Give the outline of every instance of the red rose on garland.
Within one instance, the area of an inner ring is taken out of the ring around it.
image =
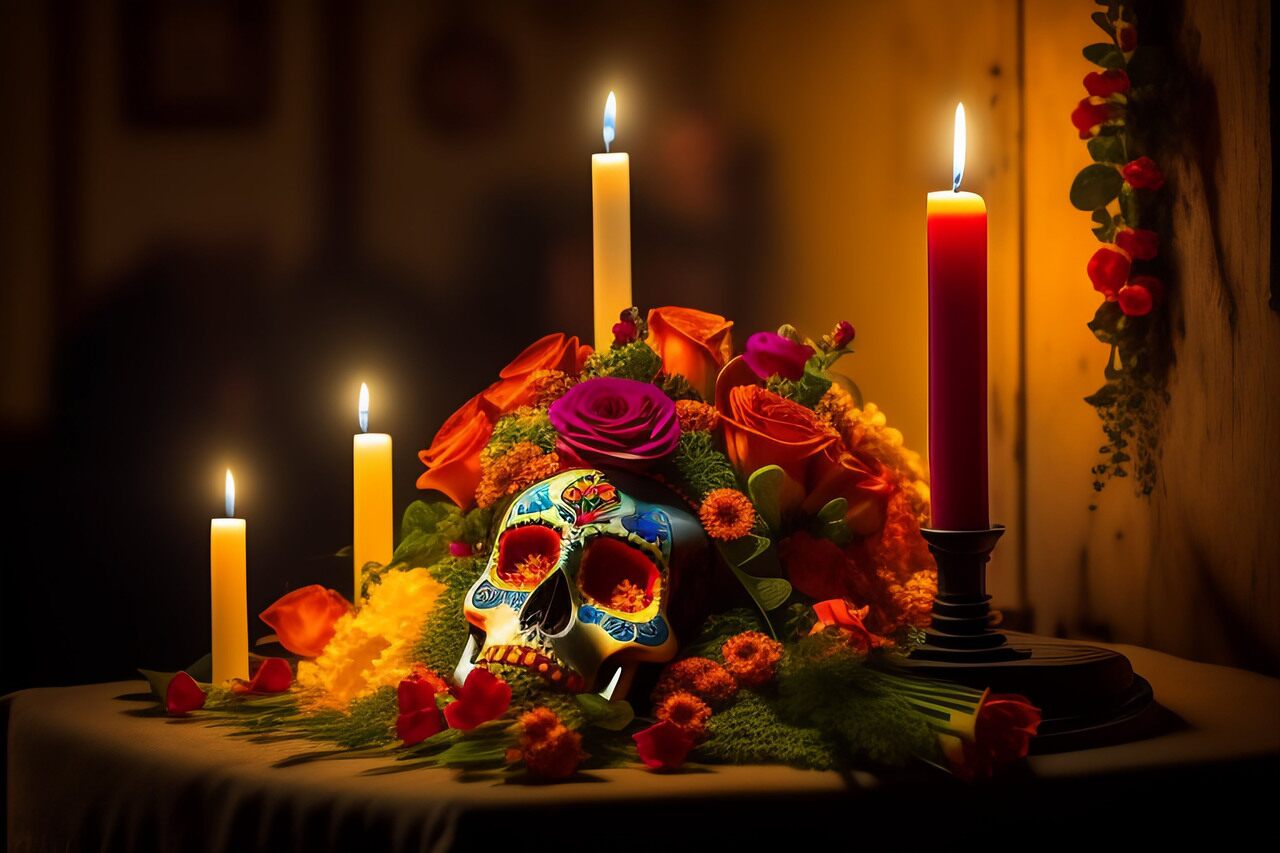
[[[1141,284],[1130,283],[1119,290],[1117,296],[1117,301],[1122,312],[1127,316],[1135,317],[1148,315],[1153,306],[1154,300],[1149,290]]]
[[[1087,266],[1087,272],[1095,290],[1103,294],[1109,301],[1115,299],[1118,291],[1128,280],[1131,264],[1129,256],[1112,246],[1105,246],[1098,249],[1090,259]]]
[[[1121,172],[1125,182],[1135,189],[1141,189],[1158,190],[1164,185],[1164,177],[1158,166],[1150,157],[1142,156],[1127,163],[1122,167]]]
[[[1145,229],[1121,228],[1116,231],[1115,238],[1115,244],[1136,260],[1149,260],[1154,258],[1158,255],[1159,236],[1157,232]]]
[[[1108,69],[1101,72],[1091,72],[1086,75],[1083,82],[1085,88],[1091,96],[1106,98],[1118,94],[1124,94],[1129,91],[1131,84],[1127,73],[1121,69]]]
[[[1088,97],[1081,100],[1071,115],[1071,121],[1078,131],[1081,139],[1087,139],[1098,134],[1102,125],[1113,119],[1120,113],[1120,109],[1115,105],[1103,99],[1096,97]]]

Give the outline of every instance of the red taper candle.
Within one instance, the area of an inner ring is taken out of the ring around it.
[[[963,105],[957,105],[952,190],[928,193],[927,208],[929,297],[929,463],[931,475],[931,528],[945,530],[983,530],[989,528],[987,451],[987,214],[984,200],[977,194],[959,191],[965,156],[965,126]]]

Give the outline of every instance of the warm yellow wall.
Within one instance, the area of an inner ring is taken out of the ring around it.
[[[957,100],[967,104],[970,151],[964,186],[985,196],[990,213],[990,393],[992,519],[1011,525],[993,563],[990,584],[998,604],[1017,604],[1017,467],[1015,462],[1017,363],[1017,20],[1014,0],[934,2],[917,1],[889,3],[734,3],[715,44],[716,100],[729,116],[759,136],[772,156],[777,248],[769,303],[775,316],[818,334],[843,317],[858,327],[857,354],[842,365],[919,451],[927,447],[927,388],[925,195],[950,186],[953,113]]]

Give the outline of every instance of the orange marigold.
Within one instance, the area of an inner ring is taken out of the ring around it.
[[[935,570],[924,570],[916,572],[905,584],[892,586],[890,592],[895,604],[899,608],[906,623],[919,628],[927,627],[930,621],[933,601],[937,591],[937,575]]]
[[[707,534],[713,538],[723,541],[731,541],[742,537],[750,533],[755,523],[756,515],[754,507],[749,499],[739,490],[727,488],[713,490],[705,497],[699,510],[699,517]]]
[[[782,644],[759,631],[745,631],[730,638],[721,646],[725,669],[736,678],[740,686],[749,688],[758,687],[770,681],[774,678],[783,650]]]
[[[624,579],[617,584],[612,592],[608,605],[613,609],[624,612],[633,613],[642,610],[652,601],[652,597],[646,593],[644,588],[636,584],[631,579]]]
[[[721,705],[734,697],[738,689],[737,682],[724,667],[709,658],[701,657],[691,657],[674,662],[665,668],[651,696],[653,702],[658,705],[670,694],[681,691],[692,693],[713,706]]]
[[[569,729],[561,724],[550,730],[542,739],[521,749],[521,757],[529,774],[540,779],[562,779],[574,774],[581,763],[587,757],[581,748],[581,737],[578,732]]]
[[[679,727],[696,741],[702,739],[706,733],[706,723],[712,715],[711,709],[703,700],[691,693],[683,691],[678,691],[666,697],[655,709],[655,716],[660,720],[666,720]]]
[[[530,383],[533,394],[534,403],[537,407],[544,408],[561,397],[576,383],[576,379],[563,371],[551,369],[541,369],[533,372],[530,376]]]
[[[520,727],[520,743],[523,748],[542,741],[558,726],[562,725],[558,716],[551,710],[544,706],[539,706],[519,716],[517,720]]]
[[[716,409],[711,405],[695,400],[680,400],[674,403],[682,432],[710,432],[718,425],[719,415]]]
[[[547,453],[531,442],[519,442],[514,444],[504,453],[492,459],[482,458],[482,476],[476,492],[476,502],[482,508],[491,506],[503,497],[517,493],[557,472],[560,464],[558,455],[554,452]]]

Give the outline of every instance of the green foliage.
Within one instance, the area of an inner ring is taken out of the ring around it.
[[[596,352],[587,359],[582,372],[582,378],[612,377],[631,379],[651,383],[662,369],[661,357],[645,341],[636,341],[621,347]]]
[[[463,614],[463,603],[467,592],[483,570],[485,563],[483,556],[461,558],[445,558],[430,568],[431,575],[445,587],[424,622],[421,634],[412,651],[412,659],[423,664],[443,677],[449,677],[461,656],[469,635],[469,627]]]
[[[745,631],[760,631],[766,628],[759,613],[746,608],[735,608],[710,616],[704,623],[699,634],[682,648],[680,654],[680,658],[697,657],[704,657],[723,663],[721,648],[726,640]]]
[[[589,721],[583,707],[576,701],[575,696],[554,687],[545,678],[527,668],[500,664],[490,664],[488,669],[512,687],[512,703],[507,716],[513,719],[526,712],[540,706],[548,708],[559,716],[563,724],[572,729],[580,729]]]
[[[486,539],[493,514],[488,510],[476,509],[464,514],[449,501],[419,501],[412,502],[406,509],[401,524],[401,540],[393,555],[391,566],[415,568],[434,565],[449,556],[449,543],[454,542],[478,543]]]
[[[726,455],[717,447],[715,437],[709,432],[690,432],[682,435],[668,466],[673,479],[683,488],[689,498],[699,502],[712,491],[722,488],[738,488],[738,482],[736,474]]]
[[[310,738],[330,741],[344,747],[353,749],[390,744],[396,741],[395,722],[398,711],[395,687],[385,686],[367,696],[351,700],[346,713],[337,710],[327,709],[313,714],[300,717],[296,724],[299,732]]]
[[[1091,18],[1095,24],[1105,32],[1109,36],[1114,38],[1116,30],[1114,26],[1108,18],[1106,14],[1102,12],[1093,12]]]
[[[1118,136],[1097,136],[1087,141],[1087,148],[1092,158],[1095,162],[1103,164],[1122,165],[1126,162],[1124,140]]]
[[[1105,208],[1101,208],[1093,212],[1092,220],[1099,226],[1091,230],[1100,242],[1107,243],[1113,242],[1117,226],[1117,221]]]
[[[617,732],[626,729],[634,719],[634,710],[628,702],[619,700],[608,701],[598,694],[586,693],[576,695],[574,699],[580,708],[583,716],[588,724],[607,730]]]
[[[688,381],[682,374],[663,374],[660,378],[660,386],[666,395],[675,401],[685,400],[704,401],[702,396]]]
[[[813,729],[790,724],[781,718],[773,703],[757,695],[744,692],[733,706],[712,716],[707,726],[709,736],[697,749],[693,756],[696,760],[715,763],[752,764],[781,764],[808,769],[831,769],[837,766],[833,750],[821,733]]]
[[[827,368],[829,363],[834,360],[829,353],[817,353],[808,360],[803,373],[798,380],[789,380],[775,374],[766,381],[766,389],[809,408],[814,408],[833,384]]]
[[[1107,69],[1116,69],[1123,68],[1125,64],[1123,54],[1114,43],[1095,43],[1085,47],[1082,52],[1085,59],[1092,63]]]
[[[1084,211],[1092,211],[1104,207],[1117,197],[1123,184],[1123,179],[1119,171],[1113,166],[1101,163],[1094,163],[1081,170],[1073,181],[1069,195],[1071,203],[1078,209]]]
[[[517,443],[526,442],[532,443],[544,452],[550,452],[556,448],[556,433],[545,410],[524,407],[504,416],[495,423],[493,433],[484,452],[490,457],[495,457],[504,453]]]

